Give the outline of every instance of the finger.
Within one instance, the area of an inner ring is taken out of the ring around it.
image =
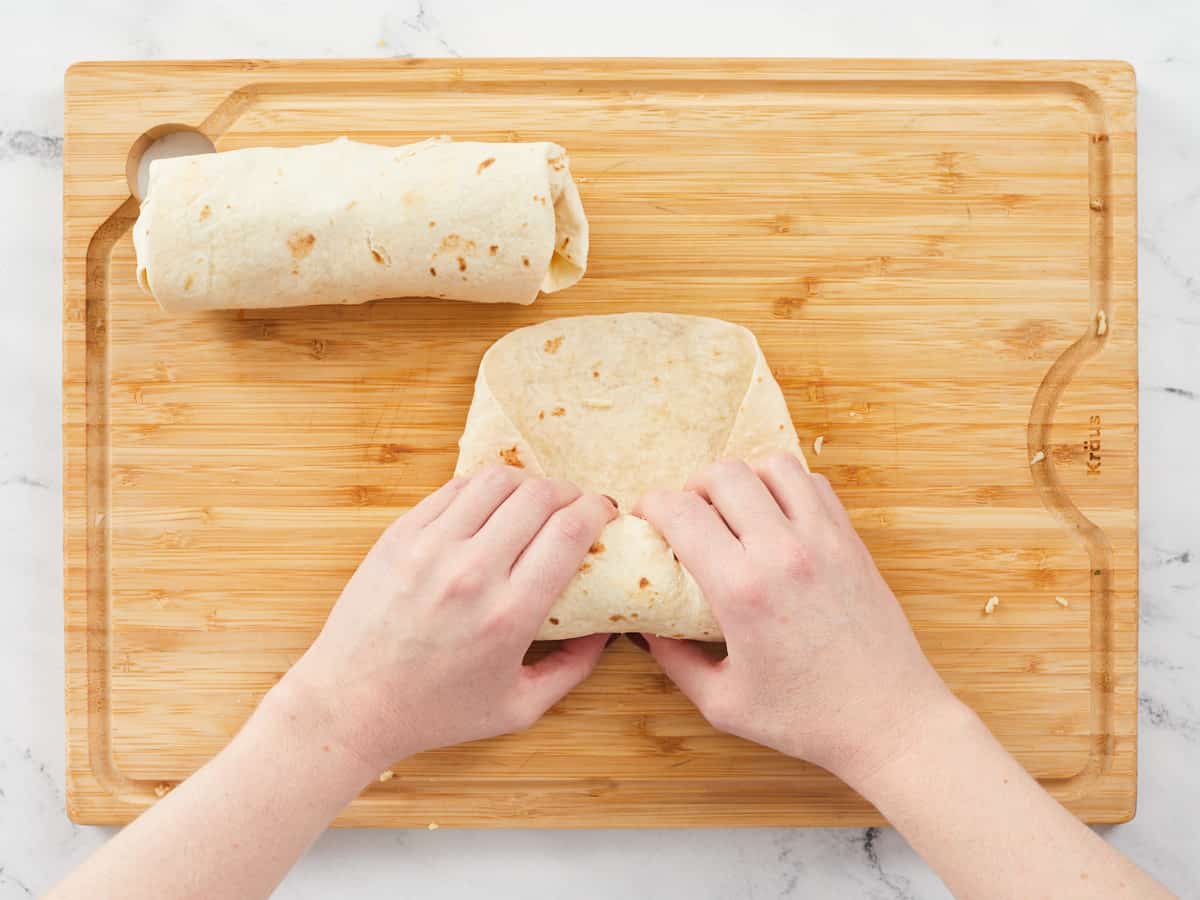
[[[418,529],[425,527],[437,519],[444,511],[467,483],[469,479],[463,476],[456,476],[423,499],[400,518],[397,522],[404,522],[406,526],[414,527]]]
[[[666,638],[645,634],[644,638],[649,646],[649,651],[667,675],[693,703],[703,712],[715,681],[719,676],[723,662],[713,660],[697,645],[689,641]]]
[[[635,507],[634,514],[646,519],[666,540],[682,564],[695,578],[703,593],[711,598],[729,567],[743,557],[744,549],[722,518],[707,501],[694,493],[686,491],[654,491],[642,497]]]
[[[525,548],[512,568],[511,579],[521,603],[528,609],[531,634],[535,633],[545,615],[578,570],[588,551],[606,524],[616,517],[616,507],[606,498],[597,494],[585,494],[552,514]]]
[[[750,465],[788,519],[795,523],[805,523],[825,512],[824,505],[817,491],[813,476],[809,474],[799,459],[791,454],[780,451],[754,461]]]
[[[517,558],[538,533],[554,513],[575,501],[581,494],[580,489],[566,480],[531,478],[521,483],[490,517],[472,540],[486,549],[488,555],[506,559],[509,570]]]
[[[597,634],[563,641],[559,648],[536,663],[524,667],[525,689],[521,702],[529,704],[530,717],[539,717],[587,677],[591,673],[609,641],[609,634]]]
[[[457,538],[467,538],[473,536],[495,511],[516,489],[529,476],[516,468],[504,466],[488,466],[472,476],[437,520],[439,528],[444,529],[447,535]]]
[[[710,502],[740,540],[755,532],[761,533],[778,528],[786,522],[785,516],[768,489],[744,461],[729,459],[713,464],[688,481],[684,488],[699,494]]]
[[[850,530],[854,530],[848,512],[837,495],[828,479],[824,475],[817,473],[810,476],[816,495],[822,504],[825,511],[834,521]]]

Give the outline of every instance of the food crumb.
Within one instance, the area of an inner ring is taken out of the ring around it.
[[[1000,601],[998,597],[993,595],[986,602],[983,610],[984,614],[989,615],[993,613],[998,606]]]
[[[489,256],[496,256],[499,249],[499,245],[489,245]]]
[[[543,344],[543,348],[546,353],[555,354],[563,342],[565,336],[558,336],[556,337],[547,339]]]
[[[644,589],[650,586],[650,582],[648,578],[642,576],[639,580],[639,588]]]
[[[438,830],[440,826],[435,822],[431,823],[427,826],[427,830],[432,831]]]
[[[538,415],[538,419],[540,420],[544,420],[545,416],[545,411],[543,410],[539,410]]]
[[[208,204],[202,205],[199,215],[199,221],[203,221],[207,219],[211,214],[211,208]]]
[[[599,554],[604,552],[606,548],[602,542],[596,540],[589,548],[588,552],[592,554]]]
[[[495,157],[490,157],[480,162],[477,168],[477,175],[482,174],[482,172],[496,162]]]
[[[1035,465],[1040,462],[1044,461],[1046,459],[1046,455],[1043,450],[1038,450],[1030,460],[1030,465]]]
[[[551,415],[555,417],[560,417],[564,416],[566,412],[565,408],[559,406],[552,409]]]
[[[560,620],[555,617],[550,617],[548,620],[550,624],[556,626],[560,624]]]
[[[430,267],[429,270],[431,276],[435,277],[437,276],[437,272],[435,267]]]
[[[606,409],[610,408],[614,405],[611,400],[600,398],[587,398],[582,401],[584,406],[599,409]]]
[[[381,783],[385,783],[393,778],[395,774],[393,770],[387,769],[382,772],[378,777],[378,781]]]
[[[467,270],[467,263],[463,257],[457,257],[458,268],[460,272]]]
[[[1097,319],[1096,334],[1099,336],[1103,336],[1107,333],[1108,327],[1106,314],[1104,310],[1100,310],[1097,314]]]
[[[164,783],[158,783],[153,789],[156,796],[161,799],[171,790],[171,785]]]
[[[530,267],[530,262],[528,256],[522,256],[522,265],[525,267]]]
[[[823,445],[825,439],[823,435],[818,435],[813,442],[813,450],[816,455],[820,455],[822,451]]]
[[[1056,596],[1055,601],[1058,605],[1064,608],[1069,607],[1069,601],[1065,598],[1061,596]]]
[[[499,455],[502,459],[505,465],[520,468],[525,467],[520,457],[517,446],[513,445],[511,447],[498,451]]]

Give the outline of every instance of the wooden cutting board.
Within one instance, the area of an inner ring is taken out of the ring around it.
[[[487,345],[511,329],[552,317],[633,310],[709,314],[751,327],[778,376],[804,444],[825,438],[811,464],[833,481],[941,675],[1052,793],[1088,821],[1122,821],[1134,814],[1136,770],[1137,402],[1134,72],[1123,63],[759,60],[395,61],[84,63],[67,72],[64,231],[64,406],[68,811],[78,823],[126,822],[223,747],[259,699],[308,645],[355,564],[388,522],[451,474],[477,365]],[[593,230],[590,268],[582,284],[525,308],[419,300],[169,318],[136,286],[130,228],[138,210],[125,178],[131,150],[146,132],[172,123],[198,127],[222,149],[309,144],[341,136],[395,145],[442,133],[478,140],[555,140],[568,147]],[[866,803],[823,771],[711,730],[644,654],[623,641],[611,647],[594,676],[527,733],[422,755],[396,766],[397,778],[371,787],[338,819],[341,825],[545,826],[846,825],[881,821]]]

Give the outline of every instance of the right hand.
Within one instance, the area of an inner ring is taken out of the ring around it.
[[[780,452],[752,465],[731,459],[711,465],[679,491],[655,491],[642,498],[636,511],[664,535],[711,605],[725,635],[728,657],[718,662],[690,642],[645,635],[650,650],[664,670],[716,728],[815,763],[850,781],[884,764],[917,734],[925,711],[957,703],[922,653],[901,607],[883,579],[826,478],[807,472],[795,456]]]

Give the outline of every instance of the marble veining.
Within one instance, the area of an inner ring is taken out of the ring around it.
[[[25,4],[4,15],[9,47],[0,62],[8,89],[0,97],[0,191],[10,212],[0,220],[0,389],[5,415],[0,435],[0,578],[8,617],[0,637],[0,899],[37,896],[111,834],[111,829],[74,826],[65,816],[63,786],[60,373],[62,74],[72,61],[101,58],[725,55],[1123,58],[1138,70],[1139,156],[1142,522],[1139,812],[1132,824],[1097,829],[1183,896],[1200,894],[1200,855],[1189,822],[1200,807],[1200,774],[1195,763],[1200,734],[1200,509],[1200,471],[1193,462],[1200,439],[1200,372],[1194,350],[1200,334],[1200,119],[1200,63],[1194,38],[1200,31],[1200,6],[1152,0],[1130,5],[1119,0],[1016,0],[982,10],[946,0],[808,4],[747,0],[723,10],[680,0],[657,3],[611,0],[601,5],[539,0],[510,5],[448,0],[360,0],[334,15],[320,0],[294,0],[282,20],[277,6],[228,0],[163,0],[151,5],[112,0],[67,0],[52,4]],[[843,897],[946,898],[946,889],[893,830],[868,829],[650,831],[337,831],[323,836],[279,889],[281,898],[355,895],[454,898],[486,892],[494,897],[559,897],[568,880],[574,897],[642,896],[704,898]]]
[[[0,161],[22,156],[27,157],[51,164],[61,161],[62,156],[63,138],[59,136],[38,134],[28,130],[20,130],[11,132],[0,132]]]

